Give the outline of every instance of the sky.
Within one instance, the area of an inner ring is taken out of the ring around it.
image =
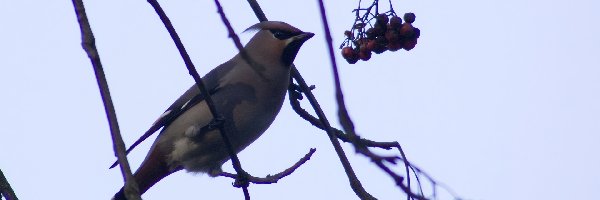
[[[377,141],[398,141],[411,161],[464,198],[485,200],[508,199],[599,199],[600,177],[600,53],[599,2],[590,0],[552,1],[533,0],[475,1],[435,1],[393,0],[396,13],[414,12],[421,36],[415,49],[374,55],[369,61],[350,65],[336,54],[347,106],[359,135]],[[0,103],[3,113],[0,117],[0,167],[21,199],[102,199],[109,199],[123,184],[120,170],[108,168],[115,159],[106,118],[91,64],[80,44],[81,37],[71,1],[22,1],[0,0]],[[128,145],[136,140],[172,102],[193,83],[174,45],[156,14],[146,1],[104,1],[84,1],[110,88],[124,140]],[[275,122],[263,136],[238,155],[245,170],[258,177],[276,173],[293,164],[313,147],[318,149],[312,158],[292,175],[272,185],[250,185],[252,199],[357,199],[350,188],[340,163],[326,135],[303,120],[285,103]],[[317,35],[302,47],[294,63],[308,83],[316,86],[314,92],[333,125],[338,127],[332,75],[316,1],[287,1],[266,0],[259,1],[269,19],[286,22]],[[203,74],[237,53],[211,1],[160,1],[171,19],[199,72]],[[206,175],[179,172],[164,179],[143,195],[143,199],[243,199],[242,190],[232,187],[230,178],[211,178]],[[403,199],[403,194],[384,173],[345,143],[345,151],[367,191],[379,199]],[[335,46],[344,40],[343,32],[352,26],[357,1],[325,0]],[[233,27],[245,43],[253,35],[242,31],[258,21],[245,1],[221,1]],[[140,165],[154,137],[130,153],[129,159],[134,170]],[[439,189],[439,199],[453,199],[448,193]],[[225,171],[234,172],[228,161],[224,166]]]

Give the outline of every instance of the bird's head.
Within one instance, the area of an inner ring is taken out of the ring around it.
[[[285,66],[290,66],[293,62],[299,50],[303,43],[314,36],[314,34],[309,32],[304,32],[284,22],[272,21],[266,21],[253,25],[245,31],[258,31],[245,46],[246,51],[253,57],[266,63],[273,63],[282,64]]]

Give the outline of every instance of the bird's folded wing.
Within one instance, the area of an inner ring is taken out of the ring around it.
[[[147,131],[126,150],[127,154],[134,149],[134,148],[161,128],[168,126],[172,122],[183,113],[195,105],[205,100],[205,95],[201,94],[198,87],[195,84],[190,88],[171,105],[152,125]],[[209,89],[209,93],[212,95],[217,90],[216,86]],[[118,161],[115,161],[110,168],[114,168],[117,164],[118,166]]]

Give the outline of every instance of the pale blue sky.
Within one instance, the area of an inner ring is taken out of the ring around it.
[[[423,32],[415,50],[374,55],[370,61],[349,65],[339,56],[340,73],[349,111],[361,136],[380,141],[399,141],[412,161],[465,198],[486,200],[505,199],[600,199],[600,155],[600,30],[598,26],[600,2],[589,0],[554,1],[395,1],[396,12],[416,12],[416,24]],[[107,123],[90,63],[80,46],[80,36],[71,1],[26,1],[0,0],[0,81],[1,97],[0,166],[21,199],[109,199],[122,185],[120,171],[107,169],[114,159]],[[163,26],[147,1],[84,1],[116,107],[124,139],[128,145],[140,136],[167,106],[193,83]],[[312,159],[292,175],[273,185],[251,185],[250,190],[253,199],[355,199],[340,164],[325,134],[298,117],[286,103],[274,124],[260,139],[240,154],[244,169],[259,177],[287,168],[314,146],[318,149]],[[285,1],[265,0],[260,2],[269,19],[285,21],[305,31],[315,32],[316,36],[305,44],[295,62],[308,82],[317,86],[315,93],[331,120],[337,124],[331,73],[316,1]],[[217,14],[213,1],[161,1],[199,70],[202,75],[237,52]],[[143,199],[243,199],[242,191],[230,185],[233,180],[179,172],[163,180],[145,194]],[[385,175],[346,145],[346,150],[365,188],[380,199],[399,199],[402,194]],[[326,3],[336,45],[342,41],[344,31],[352,24],[355,1],[333,0]],[[222,1],[225,11],[238,34],[258,21],[245,1]],[[131,153],[130,160],[135,170],[144,157],[152,139]],[[247,41],[251,34],[242,34],[242,40]],[[225,170],[233,171],[229,163],[225,163]],[[441,193],[441,199],[451,199],[447,194]]]

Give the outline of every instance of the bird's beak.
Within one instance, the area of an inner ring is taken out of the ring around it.
[[[294,41],[300,41],[304,42],[313,37],[314,35],[314,33],[308,32],[304,32],[296,36],[295,37]]]

